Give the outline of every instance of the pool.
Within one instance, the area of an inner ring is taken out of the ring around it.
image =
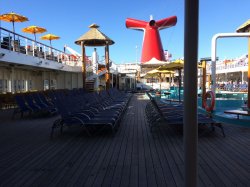
[[[210,114],[214,117],[213,118],[223,123],[226,123],[243,126],[250,127],[250,117],[246,116],[240,116],[240,120],[238,120],[236,115],[229,114],[225,114],[224,111],[227,110],[242,110],[242,105],[243,107],[246,103],[247,99],[247,93],[216,93],[215,107],[213,112]],[[164,101],[164,100],[171,99],[178,100],[178,91],[177,93],[172,91],[169,95],[164,94],[165,89],[164,91],[163,89],[160,97],[160,95],[150,94],[156,99],[160,99]],[[208,113],[201,107],[202,105],[202,98],[198,96],[198,111],[204,113]],[[181,98],[183,98],[183,91],[181,94]]]

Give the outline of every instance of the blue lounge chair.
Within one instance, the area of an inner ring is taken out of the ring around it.
[[[12,118],[14,118],[17,113],[20,113],[21,115],[22,118],[24,114],[24,113],[28,113],[30,114],[34,111],[26,104],[25,100],[24,100],[22,95],[15,95],[15,100],[18,108],[15,109],[12,115]]]
[[[62,133],[64,127],[67,126],[81,126],[86,131],[88,135],[91,135],[90,129],[99,130],[107,127],[110,128],[114,134],[115,130],[118,120],[117,119],[105,116],[107,114],[101,113],[98,114],[100,115],[95,115],[89,111],[86,111],[75,108],[76,105],[72,105],[69,98],[64,98],[63,100],[59,99],[56,100],[56,105],[61,118],[55,121],[52,126],[51,136],[53,136],[54,129],[56,128],[60,128]]]
[[[55,115],[57,112],[57,111],[56,107],[47,105],[47,104],[42,101],[37,93],[34,93],[30,95],[31,100],[33,97],[33,100],[37,106],[39,106],[41,110],[42,110],[47,113],[51,115]]]
[[[173,105],[163,104],[155,101],[155,99],[151,99],[152,107],[156,107],[155,108],[156,113],[159,113],[159,115],[167,124],[172,125],[177,125],[182,126],[183,124],[183,105],[181,104],[177,105]],[[222,124],[218,122],[215,121],[215,120],[204,114],[198,113],[198,124],[200,127],[206,125],[210,125],[212,131],[216,130],[215,129],[215,126],[219,127],[221,130],[224,137],[225,135],[224,130]],[[154,126],[155,127],[160,123],[157,123],[152,126],[151,125],[151,130]]]

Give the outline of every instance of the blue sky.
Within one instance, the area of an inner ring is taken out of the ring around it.
[[[172,53],[174,59],[184,57],[184,0],[166,1],[168,0],[148,1],[150,0],[124,1],[106,0],[86,1],[80,0],[68,1],[42,0],[44,1],[16,0],[0,0],[0,14],[6,13],[12,11],[28,17],[30,21],[22,23],[16,23],[15,28],[17,33],[33,38],[31,34],[22,33],[21,29],[27,26],[34,25],[44,27],[49,31],[46,33],[51,33],[60,36],[60,40],[53,41],[53,46],[58,49],[63,50],[63,46],[66,44],[75,50],[79,52],[81,51],[80,47],[73,42],[89,30],[88,26],[93,23],[100,25],[100,30],[116,42],[110,47],[110,57],[116,64],[123,63],[135,62],[136,58],[140,59],[143,35],[143,32],[128,29],[124,26],[126,18],[133,18],[148,21],[151,14],[156,20],[176,15],[178,20],[176,26],[160,31],[163,47]],[[249,14],[250,0],[200,0],[199,37],[199,58],[211,56],[211,40],[214,34],[228,32],[234,32],[239,26],[250,18]],[[247,38],[235,38],[233,39],[220,39],[218,43],[218,55],[220,59],[238,57],[247,53]],[[12,30],[11,23],[1,22],[2,27]],[[101,47],[97,49],[99,56],[104,56],[104,48]],[[91,55],[93,48],[87,46],[87,55]],[[41,42],[49,44],[46,40]],[[36,37],[40,38],[41,34]]]

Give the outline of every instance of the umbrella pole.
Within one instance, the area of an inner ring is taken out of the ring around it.
[[[13,31],[15,33],[14,21],[12,21]]]
[[[160,98],[161,96],[161,80],[162,82],[161,77],[161,73],[159,73],[160,79]]]
[[[202,64],[203,76],[202,91],[202,107],[205,108],[204,103],[203,105],[206,92],[206,61],[203,61]]]
[[[179,73],[178,71],[179,75],[179,103],[181,100],[180,92],[181,86],[181,69],[178,69]]]
[[[81,43],[82,53],[82,86],[85,90],[86,88],[86,70],[85,55],[85,48],[83,40]]]
[[[14,21],[12,21],[13,31],[13,51],[15,51],[15,32]]]

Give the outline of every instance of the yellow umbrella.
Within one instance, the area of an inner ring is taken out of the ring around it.
[[[158,70],[178,70],[184,68],[184,60],[179,59],[174,61],[159,67]]]
[[[161,70],[170,70],[175,71],[173,70],[178,70],[179,76],[179,80],[178,78],[179,82],[179,101],[181,100],[180,97],[181,80],[181,69],[185,68],[184,67],[184,60],[178,59],[178,60],[171,62],[165,65],[159,67],[158,69]]]
[[[158,68],[156,69],[161,70],[173,70],[171,71],[176,70],[183,69],[184,67],[184,60],[180,59],[179,59],[177,60],[176,60],[161,66]],[[202,66],[198,64],[197,65],[198,68],[202,68]]]
[[[157,74],[158,70],[156,69],[154,69],[152,70],[148,72],[147,71],[147,75],[152,75]]]
[[[181,80],[181,69],[185,68],[184,67],[184,60],[180,59],[173,61],[169,63],[159,67],[160,68],[156,68],[159,70],[172,70],[170,71],[178,70],[179,76],[179,99],[180,101],[180,96]],[[198,69],[199,68],[202,68],[202,66],[197,64]]]
[[[9,13],[8,13],[0,15],[0,20],[8,22],[12,22],[13,26],[13,32],[15,32],[15,30],[14,23],[17,22],[23,22],[28,21],[28,18],[24,16],[17,14],[13,12]]]
[[[35,42],[36,40],[36,34],[39,33],[43,33],[47,31],[46,29],[41,27],[32,25],[33,26],[29,26],[27,27],[22,29],[23,32],[27,33],[34,34],[35,38]]]
[[[59,38],[61,37],[51,34],[47,34],[45,35],[41,37],[39,37],[43,40],[50,40],[50,47],[51,45],[51,40],[61,39]]]
[[[170,74],[174,73],[174,71],[164,70],[154,69],[146,73],[149,74]]]
[[[160,70],[157,68],[158,69],[154,69],[148,72],[147,71],[146,77],[150,77],[159,76],[160,78],[160,92],[161,90],[161,75],[164,74],[174,74],[174,71],[164,70]]]

